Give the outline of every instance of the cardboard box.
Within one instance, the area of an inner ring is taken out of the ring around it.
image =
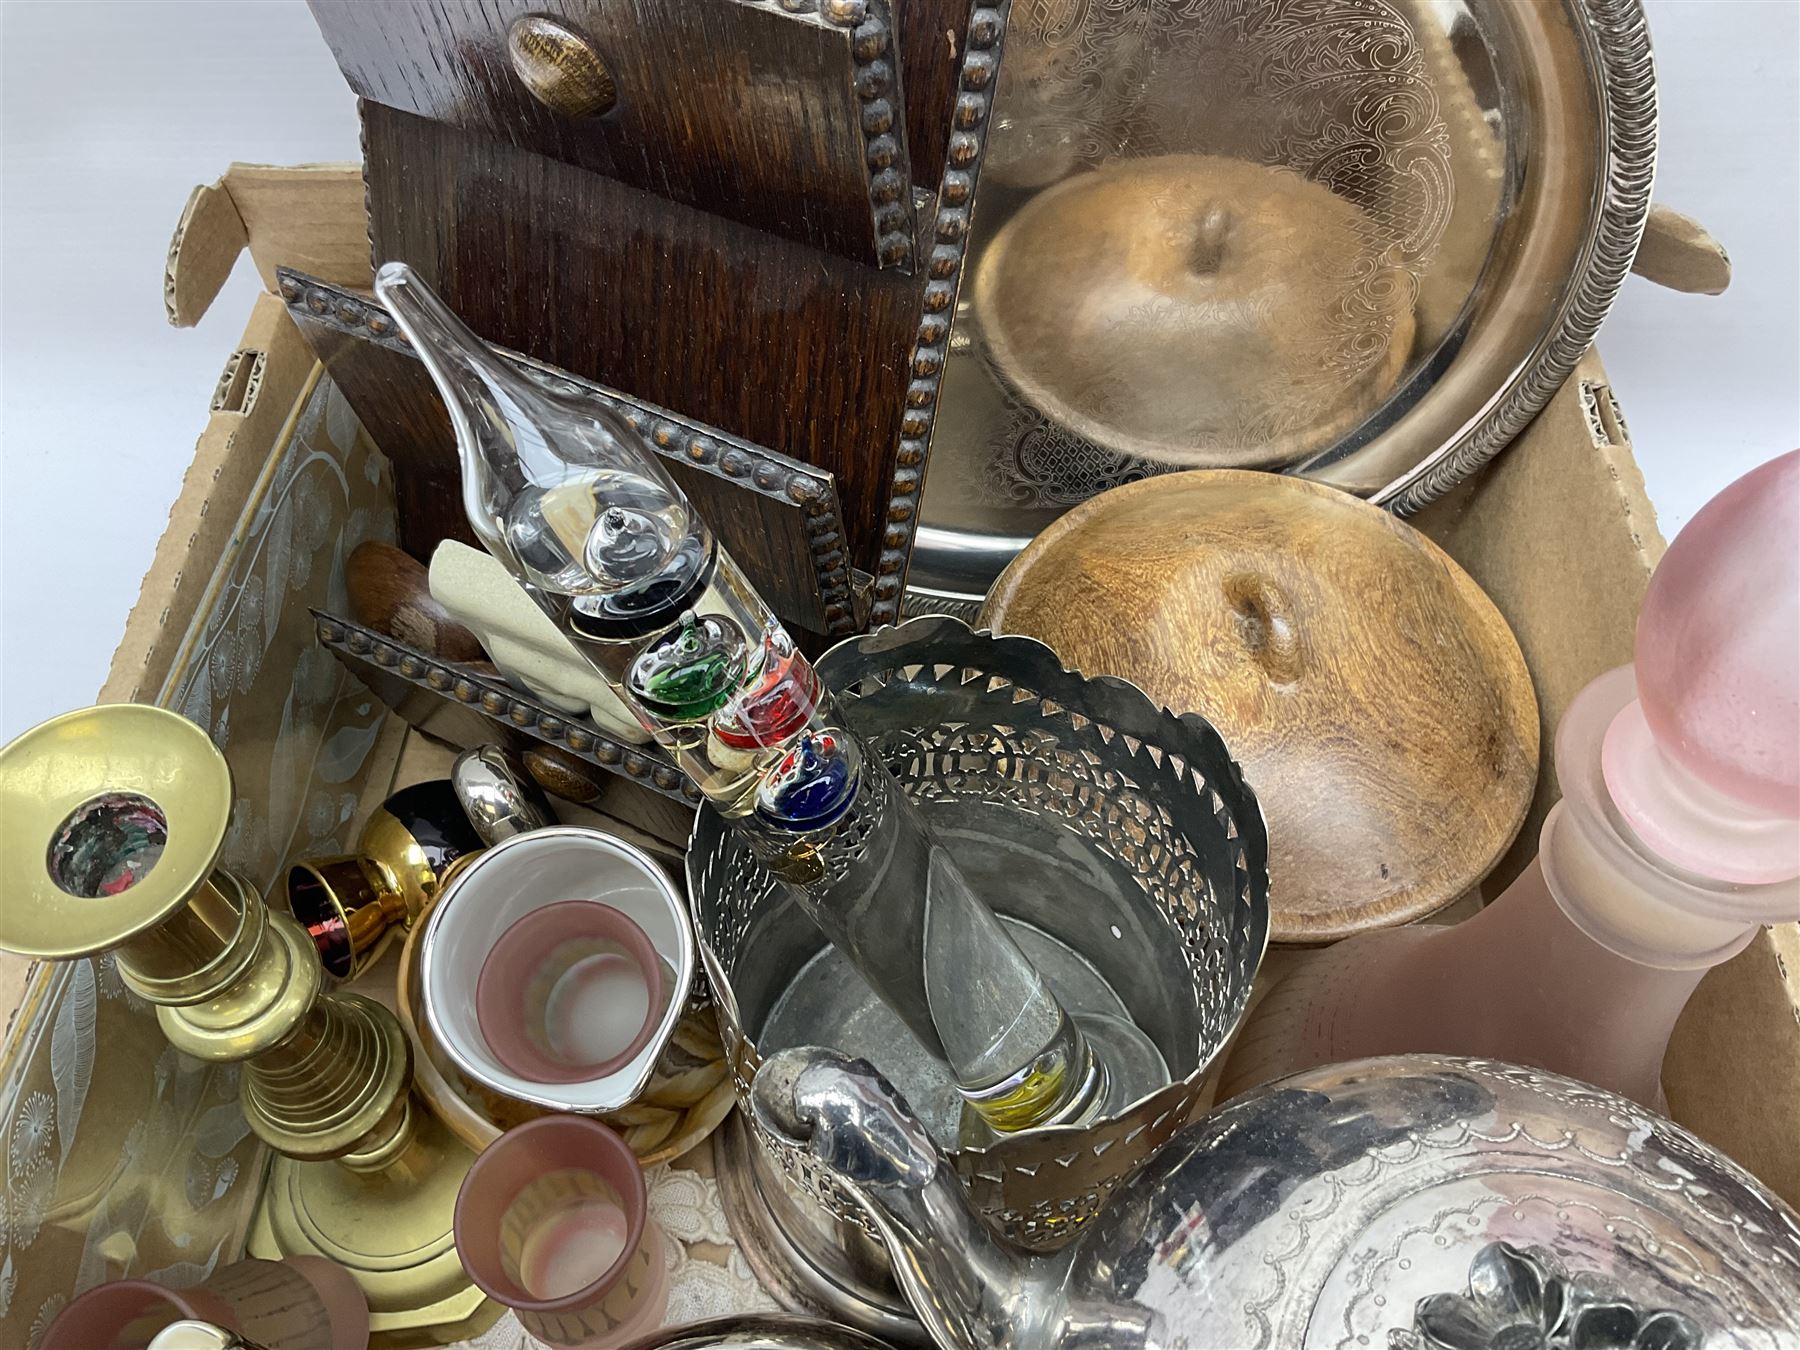
[[[354,166],[238,167],[193,195],[172,243],[165,289],[172,323],[196,323],[246,248],[266,285],[212,400],[211,414],[100,697],[174,706],[209,727],[233,766],[238,810],[224,862],[267,889],[292,859],[348,845],[366,812],[402,778],[441,771],[443,755],[394,718],[314,642],[308,606],[342,609],[342,557],[359,539],[391,537],[394,521],[384,462],[313,359],[272,290],[278,262],[357,288],[370,282],[360,179]],[[72,1291],[112,1277],[158,1272],[178,1284],[237,1254],[260,1186],[262,1153],[235,1110],[235,1073],[185,1064],[163,1043],[152,1013],[100,962],[34,968],[15,959],[0,965],[0,1007],[9,1010],[0,1084],[10,1220],[0,1261],[0,1345],[26,1345]],[[1501,888],[1529,858],[1557,787],[1549,763],[1550,731],[1575,692],[1594,675],[1629,660],[1636,612],[1663,544],[1600,360],[1593,353],[1512,448],[1417,521],[1483,585],[1512,624],[1535,679],[1544,728],[1544,775],[1519,841],[1486,887]],[[1741,955],[1707,975],[1678,1027],[1663,1073],[1673,1115],[1800,1204],[1800,930],[1790,925],[1761,933]]]

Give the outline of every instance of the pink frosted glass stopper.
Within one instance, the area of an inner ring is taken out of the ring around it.
[[[1677,865],[1725,882],[1760,884],[1800,877],[1800,456],[1797,450],[1763,465],[1733,483],[1704,507],[1678,535],[1652,577],[1635,634],[1637,702],[1622,712],[1605,739],[1604,766],[1608,793],[1645,844]]]

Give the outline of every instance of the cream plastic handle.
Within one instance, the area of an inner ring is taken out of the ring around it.
[[[486,552],[448,539],[436,548],[429,567],[429,592],[456,620],[477,634],[492,660],[508,680],[563,711],[587,714],[607,734],[631,743],[645,743],[650,737],[601,677],[512,578],[503,565]]]

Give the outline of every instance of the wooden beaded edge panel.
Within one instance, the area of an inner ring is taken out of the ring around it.
[[[851,563],[871,572],[879,547],[906,384],[904,371],[919,318],[921,280],[898,269],[878,269],[681,203],[488,136],[365,101],[363,109],[371,238],[379,259],[407,261],[482,338],[835,475]]]
[[[668,758],[655,749],[636,747],[615,739],[584,720],[561,713],[499,681],[439,659],[398,640],[347,619],[311,609],[317,640],[393,706],[382,687],[394,680],[471,709],[501,725],[513,728],[539,741],[562,748],[590,764],[622,776],[690,806],[699,805],[699,790]]]
[[[466,212],[491,220],[499,204],[470,191],[467,165],[484,160],[508,184],[539,175],[529,195],[571,199],[582,227],[560,236],[537,225],[505,247],[510,254],[562,258],[562,283],[581,289],[652,295],[678,313],[708,294],[716,316],[698,311],[674,330],[719,323],[753,297],[738,284],[746,271],[768,284],[805,277],[810,263],[768,235],[759,243],[729,221],[672,203],[636,202],[633,188],[503,143],[483,150],[463,131],[370,103],[363,110],[372,235],[377,249],[419,266],[488,335],[666,406],[678,406],[711,424],[837,471],[851,561],[874,573],[872,622],[896,621],[911,555],[980,165],[1009,3],[970,4],[960,43],[946,30],[944,52],[956,51],[953,97],[942,111],[944,169],[935,198],[923,197],[915,268],[910,276],[888,276],[910,293],[905,302],[851,264],[821,258],[825,281],[862,313],[847,329],[808,311],[849,357],[816,371],[816,354],[774,387],[751,378],[758,395],[747,400],[737,379],[723,392],[707,376],[670,382],[670,371],[703,372],[715,362],[699,359],[720,340],[670,339],[668,322],[645,350],[591,330],[587,337],[513,313],[517,306],[483,294],[484,283],[465,275],[474,256],[496,246],[449,227]],[[613,241],[617,221],[655,239],[678,241],[684,265],[702,269],[687,281],[674,278]],[[800,354],[810,344],[772,320],[742,334],[753,347]],[[445,207],[398,210],[397,193],[422,191]],[[899,47],[916,51],[924,37],[905,29],[915,10],[901,8]],[[916,10],[933,26],[943,16],[944,0],[928,0]],[[738,0],[742,3],[799,5],[817,0]],[[819,411],[795,416],[794,398]],[[722,365],[752,374],[732,355]],[[846,1],[841,13],[869,12]]]
[[[347,82],[366,101],[472,133],[875,267],[911,268],[915,222],[901,61],[889,0],[382,0],[309,0],[315,19]],[[925,68],[935,92],[943,77],[939,59]]]
[[[817,0],[819,12],[827,23],[850,34],[854,71],[853,85],[864,140],[866,187],[874,236],[874,259],[878,267],[912,268],[915,224],[900,55],[887,0]],[[733,0],[738,4],[796,15],[808,12],[816,0]]]
[[[870,622],[875,625],[898,623],[907,570],[918,526],[918,513],[935,419],[935,412],[962,274],[973,203],[989,115],[1000,72],[1001,47],[1012,0],[973,7],[964,42],[945,162],[924,266],[923,307],[910,359],[899,441],[876,568]]]

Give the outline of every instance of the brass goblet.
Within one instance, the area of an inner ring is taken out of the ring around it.
[[[406,929],[434,899],[459,861],[482,849],[483,841],[467,818],[449,780],[429,780],[392,794],[371,814],[350,854],[305,860],[290,867],[285,885],[290,908],[318,948],[325,970],[336,979],[350,979],[378,959],[394,933]]]
[[[38,959],[71,960],[113,952],[121,979],[154,1005],[164,1034],[180,1051],[204,1061],[241,1063],[240,1099],[250,1127],[277,1152],[249,1247],[253,1256],[322,1255],[347,1267],[369,1298],[372,1332],[463,1331],[499,1313],[462,1273],[450,1233],[454,1196],[473,1156],[426,1111],[413,1108],[411,1048],[392,1012],[359,994],[324,992],[325,974],[309,934],[293,918],[269,911],[254,888],[216,864],[229,824],[233,790],[227,762],[201,729],[177,714],[151,706],[119,704],[74,711],[29,729],[0,751],[0,947]]]
[[[422,781],[392,794],[371,814],[352,854],[302,861],[289,869],[286,885],[290,911],[308,929],[328,974],[339,979],[349,979],[376,961],[396,932],[409,930],[457,871],[483,848],[513,834],[555,823],[554,814],[522,766],[503,746],[486,745],[466,751],[456,759],[451,779]]]

